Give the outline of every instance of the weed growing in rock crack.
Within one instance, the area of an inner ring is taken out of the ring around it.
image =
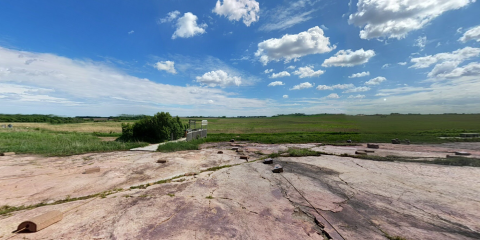
[[[399,236],[392,236],[390,235],[386,232],[380,229],[380,230],[384,235],[387,239],[392,240],[407,240],[406,238]]]
[[[393,156],[390,155],[385,157],[380,156],[368,155],[354,155],[342,154],[341,156],[353,157],[354,158],[370,160],[376,161],[399,162],[410,162],[430,164],[444,165],[455,166],[463,166],[480,167],[480,159],[476,158],[455,157],[443,158],[439,158],[432,160],[421,160],[417,158],[413,157],[409,157]]]
[[[288,154],[288,156],[291,157],[313,156],[320,156],[325,153],[303,148],[289,148],[287,151],[283,152],[273,153],[268,155],[269,158],[276,158],[281,156],[281,154],[289,153]]]
[[[169,195],[167,196],[173,197],[176,195],[172,193],[170,193],[166,195]]]
[[[210,195],[205,198],[209,199],[213,199],[214,198]]]
[[[224,165],[222,166],[212,167],[205,170],[206,171],[215,171],[225,168],[232,167],[232,165]]]
[[[6,205],[1,207],[0,208],[0,215],[4,215],[8,214],[12,212],[23,210],[28,210],[44,206],[52,205],[56,205],[75,201],[84,200],[96,197],[101,197],[103,198],[107,196],[118,192],[123,191],[123,189],[119,188],[115,189],[85,196],[72,198],[71,198],[69,194],[65,199],[58,200],[52,203],[44,203],[44,202],[32,205],[24,206],[24,205],[16,207]]]

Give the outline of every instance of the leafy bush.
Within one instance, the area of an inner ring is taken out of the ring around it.
[[[152,143],[164,142],[165,141],[170,140],[171,134],[173,133],[174,140],[183,137],[186,127],[181,121],[179,117],[173,117],[167,112],[156,113],[153,117],[146,116],[137,122],[133,124],[122,124],[122,136],[118,139],[121,141],[142,141]]]

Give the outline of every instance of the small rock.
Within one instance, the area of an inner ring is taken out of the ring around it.
[[[235,140],[233,139],[231,139],[230,142],[235,142]]]
[[[355,151],[355,154],[362,155],[366,155],[368,154],[364,151],[360,151],[362,150],[358,151]]]
[[[15,155],[15,152],[3,152],[5,153],[1,153],[0,156],[8,156]]]
[[[243,155],[239,157],[241,158],[239,159],[246,159],[248,162],[248,156],[244,155]]]
[[[218,151],[217,154],[223,154],[223,151]]]
[[[410,140],[406,139],[405,138],[405,142],[406,144],[410,144]]]
[[[237,147],[232,147],[231,150],[238,151],[239,148]]]
[[[198,174],[194,172],[188,172],[190,173],[185,173],[184,176],[193,176]]]
[[[369,153],[373,153],[376,151],[372,150],[363,150],[364,152]]]
[[[283,172],[283,167],[282,166],[277,164],[278,165],[275,165],[274,169],[271,171],[274,173],[279,173]]]
[[[268,158],[264,160],[263,163],[266,164],[273,164],[273,159],[272,158]]]
[[[165,163],[168,161],[164,159],[160,159],[155,162],[160,163]]]
[[[367,144],[367,148],[370,148],[379,149],[379,145],[377,144]]]
[[[466,156],[471,155],[471,153],[465,152],[455,152],[455,155]]]
[[[352,140],[347,140],[347,143],[352,143]]]

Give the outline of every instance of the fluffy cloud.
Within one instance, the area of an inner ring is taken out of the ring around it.
[[[385,77],[380,77],[382,76],[378,77],[368,80],[370,81],[365,82],[366,85],[378,85],[382,82],[387,80],[386,79]]]
[[[227,17],[231,21],[238,21],[243,18],[243,21],[246,26],[250,26],[254,22],[258,21],[259,17],[258,14],[260,10],[259,3],[254,0],[223,0],[223,6],[220,0],[218,0],[215,7],[212,11],[218,15]]]
[[[318,85],[316,89],[319,90],[332,90],[334,89],[330,86],[324,85]]]
[[[477,26],[472,28],[465,32],[461,38],[457,41],[460,41],[464,43],[471,40],[475,40],[478,42],[480,42],[480,25]]]
[[[176,11],[169,12],[165,18],[163,18],[159,19],[158,23],[163,23],[170,22],[176,19],[180,13],[179,11],[175,10]]]
[[[127,33],[130,35],[134,33],[134,30],[132,30]]]
[[[261,62],[265,65],[270,61],[278,61],[283,59],[287,62],[293,59],[299,58],[311,54],[319,54],[329,52],[336,48],[336,45],[331,46],[328,37],[325,37],[323,30],[316,26],[307,31],[292,35],[286,34],[281,39],[275,38],[266,40],[258,44],[258,49],[254,56],[259,57]]]
[[[198,76],[196,77],[196,81],[203,85],[207,85],[207,86],[211,87],[222,86],[220,87],[235,86],[233,85],[239,86],[241,83],[241,77],[233,76],[229,76],[228,73],[222,70],[217,70],[215,71],[207,72],[202,76]]]
[[[296,67],[292,65],[292,66],[287,67],[287,69],[292,69],[292,70],[296,68]]]
[[[283,71],[278,73],[274,73],[269,77],[272,78],[277,78],[290,76],[290,72],[289,74],[287,71]]]
[[[338,94],[334,93],[330,94],[325,98],[333,99],[337,99],[340,98]]]
[[[205,24],[197,25],[197,16],[189,12],[188,12],[178,19],[176,24],[177,28],[173,35],[172,34],[172,39],[176,39],[177,37],[186,38],[192,37],[196,35],[205,33],[205,28],[208,26]]]
[[[285,99],[289,97],[288,95],[283,95],[283,99],[284,97]]]
[[[326,90],[343,89],[347,89],[356,87],[352,84],[338,84],[330,86],[325,85],[321,85],[317,86],[316,90]]]
[[[356,87],[354,88],[348,89],[342,93],[348,93],[359,92],[363,92],[368,91],[371,89],[368,87]]]
[[[409,68],[425,68],[429,67],[434,64],[436,64],[430,73],[429,71],[428,77],[432,77],[443,76],[448,73],[454,70],[459,65],[463,62],[469,59],[480,56],[480,48],[465,47],[465,48],[454,51],[450,53],[440,53],[423,57],[416,58],[412,58],[411,62],[415,64]]]
[[[355,96],[353,95],[351,95],[347,98],[352,99],[361,99],[365,98],[365,95],[361,95],[359,94]]]
[[[345,89],[352,88],[356,87],[352,84],[335,84],[337,85],[333,85],[332,88],[337,89]]]
[[[402,39],[408,32],[420,29],[434,19],[447,11],[461,8],[477,0],[458,0],[454,1],[446,0],[425,0],[421,1],[415,0],[359,0],[357,4],[357,12],[349,16],[349,23],[363,28],[360,32],[361,39],[368,39],[384,37]]]
[[[458,66],[452,64],[450,65],[447,64],[451,62],[447,62],[443,64],[439,64],[429,73],[428,77],[447,78],[458,78],[466,76],[480,76],[480,63],[476,62],[472,62],[462,67],[456,67]],[[439,65],[443,65],[440,68]]]
[[[285,85],[283,82],[279,81],[273,81],[275,82],[270,82],[272,83],[268,84],[269,87],[274,86],[278,86]]]
[[[371,57],[375,56],[375,52],[373,50],[369,50],[365,51],[363,48],[356,51],[348,50],[342,50],[338,51],[335,55],[325,60],[322,66],[327,67],[333,66],[342,67],[351,67],[357,65],[363,64],[368,62]]]
[[[369,71],[365,72],[364,72],[353,74],[347,78],[355,78],[368,76],[370,75]]]
[[[292,88],[289,90],[299,90],[308,88],[312,88],[313,86],[312,84],[308,82],[303,82],[305,83],[302,83],[298,85],[296,85]]]
[[[272,69],[267,69],[263,72],[266,74],[270,73],[271,72],[275,70]]]
[[[450,53],[440,53],[423,57],[415,58],[411,58],[411,62],[415,64],[410,67],[417,68],[426,68],[436,63],[446,61],[454,61],[460,63],[464,61],[480,55],[480,48],[464,47],[466,48],[456,50]]]
[[[323,74],[325,72],[321,70],[315,71],[309,66],[305,66],[307,67],[298,67],[300,68],[292,73],[295,75],[299,75],[299,78],[313,77],[317,77]]]
[[[162,62],[157,62],[154,67],[159,70],[163,70],[173,74],[175,74],[177,73],[174,67],[174,62],[172,61],[160,61]]]
[[[398,64],[402,66],[404,66],[408,63],[406,62],[399,62]]]

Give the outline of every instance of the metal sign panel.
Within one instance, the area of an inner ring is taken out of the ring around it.
[[[202,126],[208,125],[208,121],[206,120],[202,120]]]

